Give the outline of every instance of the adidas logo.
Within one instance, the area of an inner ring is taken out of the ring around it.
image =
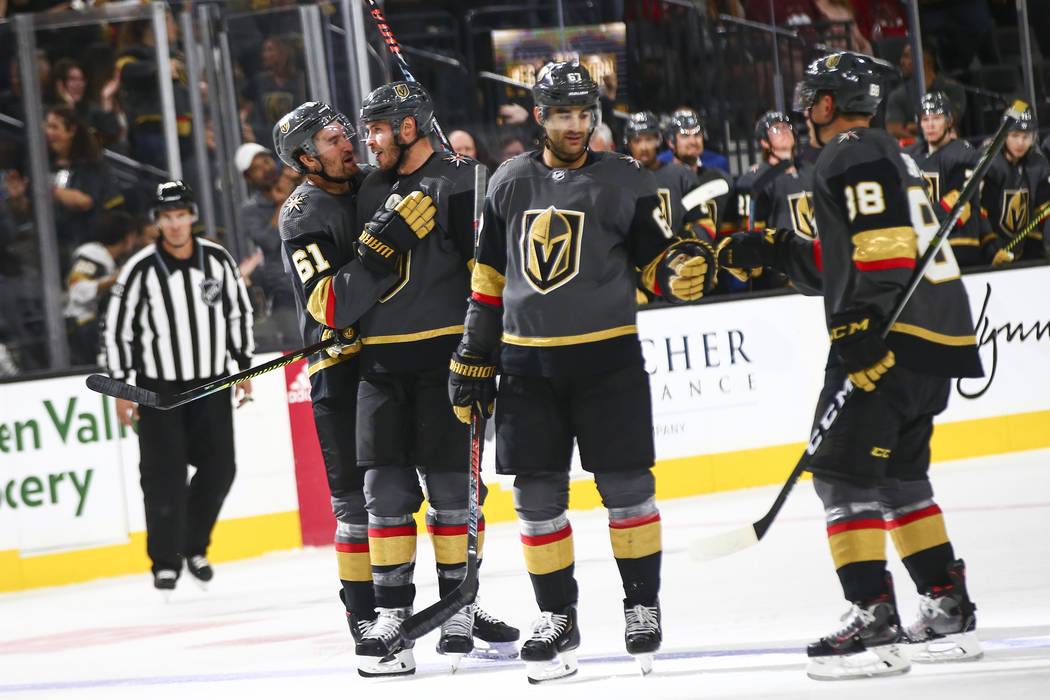
[[[294,379],[287,385],[287,400],[289,404],[308,402],[311,400],[310,396],[311,386],[307,369],[307,363],[303,362],[299,372]]]

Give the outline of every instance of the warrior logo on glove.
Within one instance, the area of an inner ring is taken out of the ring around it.
[[[584,216],[582,212],[556,209],[552,206],[542,210],[526,210],[522,220],[524,233],[522,239],[522,264],[525,277],[536,290],[545,295],[578,275],[580,263],[579,249],[583,231]]]

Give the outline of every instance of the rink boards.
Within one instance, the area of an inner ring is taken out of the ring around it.
[[[664,499],[781,482],[796,463],[808,434],[828,348],[821,299],[792,294],[641,311],[637,322],[652,392],[658,498]],[[0,385],[0,592],[45,586],[147,570],[137,443],[132,434],[118,426],[111,401],[84,388],[83,375]],[[1042,266],[966,276],[986,378],[955,382],[948,410],[940,416],[932,444],[935,461],[1050,447],[1050,338],[1050,268]],[[235,413],[238,474],[214,534],[210,557],[217,562],[330,541],[333,528],[320,456],[313,433],[306,368],[299,363],[254,379],[256,401]],[[490,448],[485,456],[485,474],[490,490],[484,513],[491,523],[514,518],[509,480],[494,473]],[[571,507],[586,510],[600,505],[595,488],[576,460]]]

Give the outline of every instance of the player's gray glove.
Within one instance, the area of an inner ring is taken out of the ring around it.
[[[357,253],[365,266],[381,274],[391,274],[396,268],[398,255],[409,250],[433,230],[436,209],[431,198],[419,191],[414,191],[404,198],[391,210],[380,209],[365,226],[358,239]]]

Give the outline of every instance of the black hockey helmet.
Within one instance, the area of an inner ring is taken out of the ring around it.
[[[1030,107],[1024,110],[1021,114],[1020,117],[1010,129],[1010,131],[1016,131],[1029,132],[1035,135],[1037,132],[1037,125],[1031,109]]]
[[[631,139],[635,137],[647,134],[654,134],[659,136],[661,132],[659,121],[655,114],[649,111],[644,111],[631,114],[628,119],[624,128],[624,145],[628,145]]]
[[[549,107],[597,106],[599,99],[599,89],[586,68],[575,61],[548,62],[540,71],[532,90],[535,105],[541,109],[541,120],[545,118],[545,109]]]
[[[156,224],[159,213],[163,211],[178,209],[188,209],[196,220],[198,213],[198,209],[192,189],[181,180],[173,180],[158,184],[155,190],[150,209],[150,218]]]
[[[767,111],[756,121],[755,128],[755,141],[760,147],[762,140],[768,140],[768,129],[775,124],[782,123],[786,124],[793,134],[795,133],[795,128],[789,115],[783,112],[775,111]]]
[[[389,121],[391,129],[395,134],[399,131],[402,120],[406,117],[413,117],[419,135],[429,134],[434,128],[434,108],[431,96],[419,83],[400,81],[381,86],[369,93],[363,102],[360,112],[360,122],[364,132],[366,123],[376,121]]]
[[[670,141],[679,134],[701,134],[706,140],[706,124],[704,120],[698,113],[691,109],[680,109],[673,113],[668,124],[666,134],[666,138]]]
[[[883,98],[884,82],[898,71],[892,65],[885,61],[860,53],[845,51],[831,54],[815,60],[809,64],[803,78],[796,84],[792,109],[801,113],[812,107],[819,93],[826,92],[834,95],[836,111],[842,113],[874,114]]]
[[[308,170],[298,157],[304,154],[315,158],[319,155],[313,138],[316,133],[334,120],[342,126],[348,140],[352,141],[356,134],[350,119],[324,102],[311,101],[302,104],[278,120],[273,129],[273,139],[276,153],[283,163],[301,174],[308,174]]]

